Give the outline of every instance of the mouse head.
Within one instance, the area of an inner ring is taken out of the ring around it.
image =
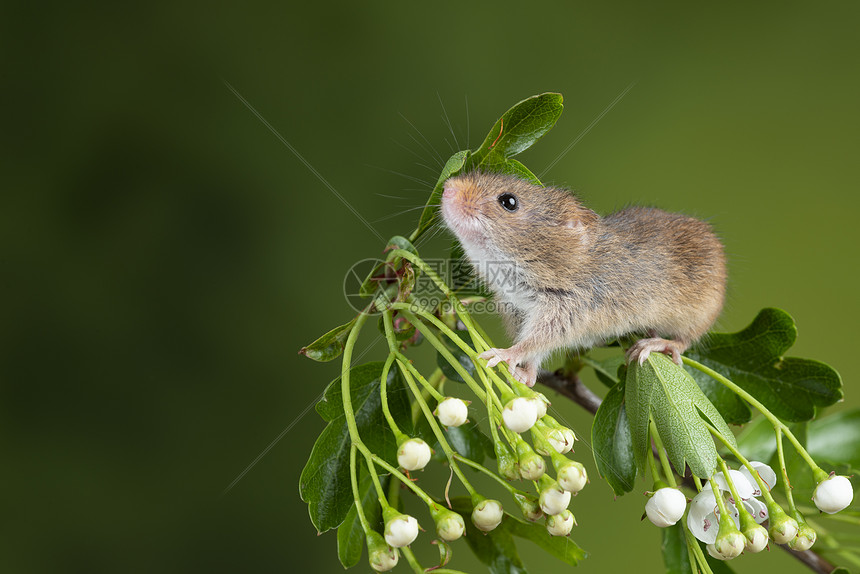
[[[468,253],[471,249],[482,249],[516,258],[541,255],[535,251],[550,250],[556,246],[570,249],[585,238],[588,227],[599,219],[595,213],[581,205],[568,190],[539,186],[513,176],[475,172],[447,179],[442,197],[442,212],[445,222],[458,238]]]

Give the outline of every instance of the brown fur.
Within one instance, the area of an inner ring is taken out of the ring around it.
[[[630,207],[602,218],[581,204],[568,190],[534,185],[515,177],[475,172],[447,180],[442,202],[444,220],[463,244],[466,254],[500,301],[511,303],[517,312],[508,319],[517,343],[500,358],[521,367],[519,374],[530,380],[542,358],[558,348],[586,348],[615,337],[648,331],[666,336],[672,340],[650,339],[633,352],[662,350],[676,355],[708,331],[722,309],[726,277],[724,249],[708,224],[687,216],[644,207]],[[486,275],[485,264],[498,259],[516,267],[516,287],[507,291],[504,285],[494,285]],[[504,193],[511,193],[518,199],[518,209],[511,213],[502,207],[497,198]]]

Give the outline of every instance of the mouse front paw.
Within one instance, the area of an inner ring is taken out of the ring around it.
[[[492,368],[496,366],[501,362],[507,362],[510,366],[511,357],[509,356],[508,349],[492,348],[478,355],[478,358],[487,360],[487,367]]]
[[[507,363],[510,373],[514,378],[530,387],[535,385],[537,374],[537,363],[523,363],[522,357],[512,349],[504,349],[492,348],[478,355],[479,358],[487,360],[487,366],[490,368],[496,367],[501,361]]]

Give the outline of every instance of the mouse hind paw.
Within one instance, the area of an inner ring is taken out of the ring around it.
[[[629,348],[626,354],[627,362],[636,361],[642,366],[652,352],[659,352],[669,355],[676,364],[682,365],[681,354],[688,348],[689,344],[683,341],[677,340],[670,340],[654,337],[639,340]]]

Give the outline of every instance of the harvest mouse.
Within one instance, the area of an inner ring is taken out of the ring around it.
[[[707,223],[693,218],[648,207],[630,207],[603,217],[583,206],[569,190],[536,185],[513,176],[474,172],[446,180],[441,204],[443,219],[459,240],[476,271],[493,293],[515,344],[507,349],[491,349],[481,355],[491,368],[504,360],[517,379],[532,387],[540,364],[553,351],[565,348],[584,349],[627,334],[648,333],[628,350],[626,358],[643,363],[651,352],[666,352],[680,365],[680,354],[709,330],[722,309],[726,280],[725,258],[722,245]]]

